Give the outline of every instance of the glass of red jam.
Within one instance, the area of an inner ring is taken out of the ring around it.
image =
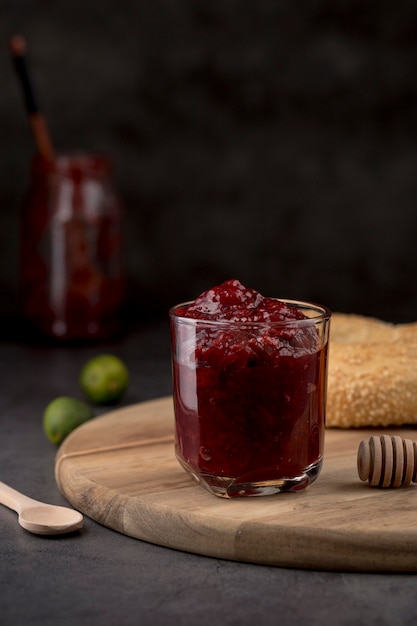
[[[178,461],[196,480],[214,494],[227,498],[238,496],[259,496],[304,489],[318,477],[322,466],[324,445],[328,342],[331,313],[326,307],[304,302],[268,298],[234,280],[230,280],[205,292],[192,302],[177,305],[170,310],[173,375],[173,394],[175,418],[175,448]]]
[[[120,330],[120,318],[125,292],[124,266],[122,244],[122,214],[120,202],[113,184],[111,161],[105,155],[83,154],[59,155],[51,161],[38,155],[32,160],[29,184],[22,206],[21,218],[20,287],[20,303],[23,316],[32,330],[61,341],[107,339]]]

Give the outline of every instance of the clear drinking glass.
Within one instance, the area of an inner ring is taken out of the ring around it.
[[[308,319],[264,323],[199,320],[183,317],[177,313],[185,304],[170,309],[176,448],[177,459],[187,472],[211,492],[222,497],[270,495],[281,492],[302,490],[317,478],[322,467],[325,425],[328,341],[331,313],[325,307],[305,302],[281,300],[291,307],[297,307]]]

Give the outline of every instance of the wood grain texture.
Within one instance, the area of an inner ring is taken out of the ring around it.
[[[126,535],[163,546],[213,557],[286,567],[352,571],[417,571],[417,485],[413,484],[395,489],[375,489],[360,480],[357,471],[357,452],[360,441],[374,434],[396,434],[413,440],[417,439],[417,429],[347,430],[327,429],[324,467],[317,481],[301,493],[227,500],[216,497],[195,483],[180,466],[174,457],[173,416],[172,399],[168,397],[126,407],[91,420],[70,434],[58,450],[55,468],[56,481],[63,494],[73,506],[99,523]]]

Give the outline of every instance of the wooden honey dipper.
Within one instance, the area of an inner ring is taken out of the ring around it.
[[[417,482],[417,442],[397,436],[382,435],[382,436],[371,436],[369,441],[362,440],[358,448],[357,464],[360,479],[364,481],[368,480],[370,486],[385,488],[407,485],[413,482]]]

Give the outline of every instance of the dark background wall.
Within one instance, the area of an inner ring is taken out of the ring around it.
[[[374,315],[394,321],[417,321],[417,2],[322,0],[300,2],[295,0],[117,0],[2,0],[0,7],[0,289],[0,313],[15,310],[18,251],[18,209],[33,147],[17,83],[6,45],[11,34],[20,33],[28,39],[30,64],[56,149],[106,150],[115,160],[117,185],[126,207],[126,250],[130,280],[130,305],[136,316],[150,301],[155,314],[165,315],[167,307],[232,276],[270,296],[314,299],[336,310]]]

